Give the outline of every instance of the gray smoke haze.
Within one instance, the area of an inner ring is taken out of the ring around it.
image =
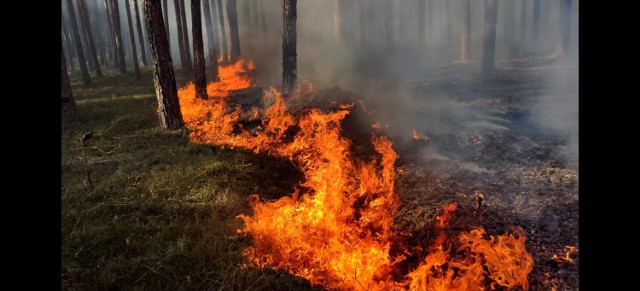
[[[298,4],[297,35],[298,78],[309,80],[316,89],[339,87],[360,96],[367,106],[376,110],[366,121],[370,125],[379,121],[384,133],[401,145],[410,143],[413,129],[423,136],[453,135],[462,140],[493,133],[512,130],[516,125],[506,117],[513,112],[526,115],[527,125],[541,132],[557,135],[565,142],[560,150],[563,158],[577,161],[578,145],[578,36],[579,0],[572,1],[570,55],[557,60],[547,58],[554,50],[559,35],[560,1],[541,0],[538,40],[533,40],[533,1],[518,0],[499,1],[495,57],[498,70],[494,81],[485,82],[479,76],[484,24],[484,1],[471,0],[470,64],[458,64],[463,2],[458,0],[434,0],[425,2],[425,28],[423,42],[418,38],[419,0],[390,1],[382,0],[299,0]],[[236,0],[242,58],[254,61],[257,67],[256,78],[259,85],[282,88],[282,0]],[[180,63],[174,0],[168,0],[169,30],[174,66]],[[188,28],[191,32],[191,0],[185,0]],[[100,1],[88,1],[90,9],[103,9],[104,3]],[[122,27],[126,27],[125,5],[120,5]],[[517,100],[509,105],[495,104],[498,98]],[[443,158],[437,149],[426,153],[427,157]],[[123,41],[128,50],[128,30],[122,29]],[[339,1],[341,15],[336,22],[336,5]],[[207,36],[203,28],[205,49],[208,49]],[[392,4],[392,12],[388,13],[388,1]],[[391,30],[387,31],[386,22],[390,23]],[[226,19],[226,7],[222,8]],[[220,30],[216,35],[220,41]]]

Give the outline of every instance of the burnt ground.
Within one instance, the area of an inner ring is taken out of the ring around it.
[[[431,241],[434,218],[442,213],[442,206],[450,202],[459,204],[452,230],[467,230],[480,225],[491,235],[502,234],[516,226],[521,227],[527,236],[526,248],[534,257],[534,267],[528,278],[532,290],[578,290],[579,176],[577,153],[577,144],[568,130],[553,130],[540,121],[540,100],[551,94],[569,94],[577,83],[551,84],[549,76],[562,75],[570,68],[577,68],[577,63],[555,61],[530,57],[519,60],[499,63],[494,80],[480,80],[471,66],[457,64],[440,67],[427,73],[413,73],[409,76],[398,76],[399,81],[386,82],[382,87],[405,87],[421,96],[444,95],[451,101],[474,109],[467,112],[482,112],[478,118],[458,118],[444,112],[434,124],[447,124],[448,130],[425,129],[421,131],[427,140],[411,141],[396,138],[394,146],[400,155],[396,186],[401,202],[395,217],[395,228],[413,235],[412,240]],[[481,216],[475,214],[477,192],[484,194]],[[573,262],[551,258],[555,255],[563,258],[568,254],[566,246],[577,247],[569,255]],[[476,124],[486,122],[487,126],[469,126],[469,122]],[[412,115],[419,120],[420,111]],[[423,102],[428,103],[429,99],[421,97]],[[399,129],[391,124],[390,130]]]

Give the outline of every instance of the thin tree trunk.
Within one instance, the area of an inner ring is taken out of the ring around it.
[[[267,38],[267,26],[264,9],[264,1],[258,1],[259,5],[259,24],[261,28],[261,36],[263,40]]]
[[[62,18],[62,33],[64,37],[65,48],[67,49],[67,55],[69,55],[69,62],[68,62],[71,73],[73,73],[74,66],[73,65],[73,60],[75,56],[75,52],[71,47],[75,45],[72,41],[71,32],[68,26],[67,22],[68,18],[64,10],[63,9]]]
[[[167,1],[169,0],[163,0],[162,4],[163,8],[163,12],[165,27],[166,34],[168,45],[169,51],[171,50],[170,31],[169,27],[168,10]]]
[[[131,2],[128,2],[128,0],[125,0],[125,5],[127,16],[129,33],[130,39],[130,43],[132,55],[132,61],[134,68],[136,79],[137,80],[141,79],[140,69],[139,67],[135,37],[133,26],[133,22],[131,14],[130,7]],[[144,46],[142,50],[144,53]]]
[[[462,5],[463,5],[462,9],[463,13],[461,29],[461,41],[460,58],[460,62],[465,63],[469,61],[470,57],[470,51],[471,39],[470,35],[471,29],[471,0],[462,0]]]
[[[135,14],[136,22],[138,37],[140,45],[141,57],[143,65],[146,66],[148,65],[147,58],[145,50],[145,42],[144,40],[142,27],[140,19],[140,15],[138,6],[138,2],[137,0],[133,0],[134,10]]]
[[[291,96],[293,95],[295,89],[297,76],[297,61],[296,44],[297,34],[296,30],[297,12],[297,0],[283,0],[283,26],[284,30],[283,35],[283,91],[286,95]]]
[[[230,49],[229,56],[230,62],[235,63],[239,58],[241,54],[239,38],[238,29],[238,25],[236,4],[236,0],[227,0],[227,16],[229,25],[230,41]]]
[[[570,36],[571,12],[571,0],[561,0],[560,7],[560,14],[559,21],[560,25],[559,32],[559,36],[556,45],[556,49],[553,55],[555,57],[559,57],[564,55],[568,52]]]
[[[160,1],[154,0],[142,0],[145,22],[148,31],[153,67],[153,74],[155,90],[159,105],[159,117],[161,126],[167,130],[173,130],[181,128],[184,126],[177,93],[177,89],[172,62],[168,46],[162,12]]]
[[[78,29],[78,25],[74,9],[72,0],[67,0],[67,6],[73,34],[73,41],[75,45],[82,76],[84,86],[87,87],[91,86],[91,80],[87,66],[86,62],[80,34]]]
[[[185,76],[190,77],[191,75],[191,69],[188,63],[186,52],[187,48],[185,47],[184,32],[182,27],[182,23],[180,9],[181,9],[179,0],[174,0],[174,7],[176,15],[176,20],[178,36],[178,41],[180,61],[183,73]]]
[[[191,44],[189,40],[189,33],[186,14],[186,8],[185,2],[184,0],[180,0],[181,11],[181,17],[183,33],[183,37],[185,50],[185,55],[189,72],[193,73],[193,61],[191,53]]]
[[[534,0],[533,12],[532,23],[532,40],[534,43],[538,41],[539,34],[540,18],[540,4],[541,4],[540,0]]]
[[[193,35],[194,64],[194,79],[196,98],[207,99],[205,65],[203,43],[202,37],[201,10],[200,6],[201,6],[200,0],[191,0],[192,31]]]
[[[105,13],[106,15],[109,28],[109,41],[111,50],[109,56],[111,61],[113,61],[114,67],[117,67],[118,61],[116,44],[115,43],[115,35],[113,23],[113,19],[111,15],[111,5],[109,1],[110,0],[104,0],[105,8]]]
[[[87,37],[88,46],[95,72],[97,77],[102,77],[102,73],[98,59],[98,55],[96,50],[92,31],[88,13],[87,5],[85,0],[77,0],[79,13],[83,28]]]
[[[481,69],[483,78],[487,79],[492,78],[495,70],[495,56],[496,24],[497,18],[498,0],[485,0],[485,24],[484,28],[483,51],[481,63]]]
[[[125,60],[124,47],[122,42],[122,38],[120,21],[120,17],[118,0],[111,0],[112,8],[112,12],[114,28],[115,36],[115,40],[118,53],[118,64],[120,72],[124,75],[126,72],[126,65]]]
[[[100,59],[100,63],[104,66],[106,67],[107,63],[107,61],[105,49],[105,41],[103,33],[103,26],[102,19],[99,14],[97,9],[93,9],[92,12],[92,19],[95,19],[98,24],[98,25],[92,27],[97,27],[96,32],[96,44],[98,48],[98,52]]]
[[[525,46],[526,45],[527,37],[527,1],[529,0],[521,0],[521,4],[522,4],[521,9],[521,13],[520,34],[520,38],[521,46]]]
[[[426,31],[426,0],[418,0],[418,33],[417,31],[418,37],[418,41],[420,45],[424,45],[425,43]]]
[[[61,110],[63,118],[69,118],[75,116],[76,112],[75,102],[73,98],[73,94],[70,85],[67,69],[67,65],[64,52],[64,48],[61,44],[61,100]]]
[[[210,5],[209,0],[203,0],[206,27],[208,44],[209,71],[207,75],[211,81],[219,81],[218,70],[218,66],[217,55],[215,31],[213,23],[211,9]]]
[[[221,39],[219,43],[220,48],[219,50],[222,56],[222,63],[225,64],[229,61],[228,55],[229,56],[225,26],[224,15],[224,11],[222,3],[222,0],[217,0],[216,5],[217,15],[219,24]]]
[[[79,18],[78,21],[78,27],[81,37],[81,41],[83,44],[84,53],[87,62],[88,68],[93,68],[95,67],[92,55],[88,47],[89,47],[88,43],[88,38],[85,30],[82,24],[81,18]],[[78,10],[77,13],[78,18],[80,14]]]

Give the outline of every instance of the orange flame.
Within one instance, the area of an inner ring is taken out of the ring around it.
[[[415,129],[413,129],[412,138],[417,141],[421,140],[425,140],[424,139],[420,134],[419,135]]]
[[[525,236],[504,235],[487,241],[482,238],[484,231],[480,229],[459,235],[461,246],[457,253],[463,252],[468,256],[454,259],[444,249],[443,241],[432,249],[419,267],[407,275],[407,280],[398,282],[391,275],[397,263],[405,259],[404,254],[391,258],[389,251],[395,237],[391,229],[395,212],[399,202],[394,183],[396,170],[394,164],[398,156],[385,136],[373,136],[371,141],[377,154],[369,160],[364,161],[354,158],[350,151],[351,141],[341,135],[342,120],[349,114],[353,104],[342,105],[338,110],[326,113],[316,109],[307,110],[297,118],[287,112],[285,102],[278,91],[271,87],[262,100],[273,102],[264,112],[262,125],[251,131],[244,129],[239,122],[245,115],[254,118],[261,115],[254,110],[245,114],[238,106],[231,107],[226,100],[231,91],[254,86],[249,73],[251,66],[240,62],[220,69],[220,82],[208,83],[207,90],[211,97],[207,100],[195,98],[194,85],[190,84],[179,90],[178,94],[185,124],[191,130],[190,139],[195,142],[249,150],[287,158],[299,165],[305,179],[302,184],[304,192],[297,190],[288,197],[283,197],[275,201],[260,202],[257,195],[251,195],[252,216],[242,214],[237,216],[245,222],[239,233],[252,236],[252,245],[243,251],[249,266],[279,269],[307,279],[314,285],[321,285],[330,289],[353,290],[357,289],[376,290],[402,289],[423,290],[439,290],[443,288],[480,289],[494,283],[506,287],[519,285],[528,289],[527,275],[531,271],[532,259],[524,247]],[[445,214],[438,220],[444,225],[457,206],[453,203],[445,207]]]
[[[559,262],[563,262],[574,263],[573,259],[571,257],[571,253],[572,253],[577,251],[577,247],[568,245],[564,247],[567,249],[566,253],[564,257],[563,256],[553,255],[552,258],[553,259]]]

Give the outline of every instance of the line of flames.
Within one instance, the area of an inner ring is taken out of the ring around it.
[[[256,193],[250,197],[254,215],[239,215],[245,226],[238,232],[251,237],[252,244],[243,253],[249,266],[260,268],[269,267],[288,272],[330,289],[351,290],[388,290],[394,288],[416,290],[469,290],[496,286],[528,288],[527,277],[533,266],[532,256],[525,250],[525,236],[521,233],[485,238],[484,230],[477,229],[458,235],[460,248],[452,250],[443,245],[444,239],[436,241],[421,264],[399,281],[394,280],[391,274],[403,257],[390,257],[389,251],[395,237],[392,230],[393,218],[399,202],[394,183],[396,170],[394,164],[398,156],[386,136],[373,136],[371,140],[377,155],[366,161],[355,160],[349,151],[351,141],[341,135],[341,122],[350,112],[350,106],[343,106],[338,110],[326,113],[314,108],[296,117],[287,112],[285,102],[277,90],[271,87],[262,99],[274,103],[264,110],[255,108],[250,113],[229,105],[227,100],[231,91],[255,86],[249,72],[254,66],[241,60],[235,64],[220,68],[220,81],[208,83],[209,100],[195,98],[194,84],[188,84],[178,92],[183,117],[193,142],[232,148],[241,148],[289,159],[298,165],[304,175],[303,191],[297,190],[290,196],[267,202],[260,202]],[[248,116],[252,119],[262,115],[261,126],[253,130],[243,129],[239,121]],[[454,211],[456,206],[449,206],[438,222],[444,227],[448,211]],[[298,129],[292,139],[286,135],[293,128]],[[451,257],[452,251],[466,255]]]

